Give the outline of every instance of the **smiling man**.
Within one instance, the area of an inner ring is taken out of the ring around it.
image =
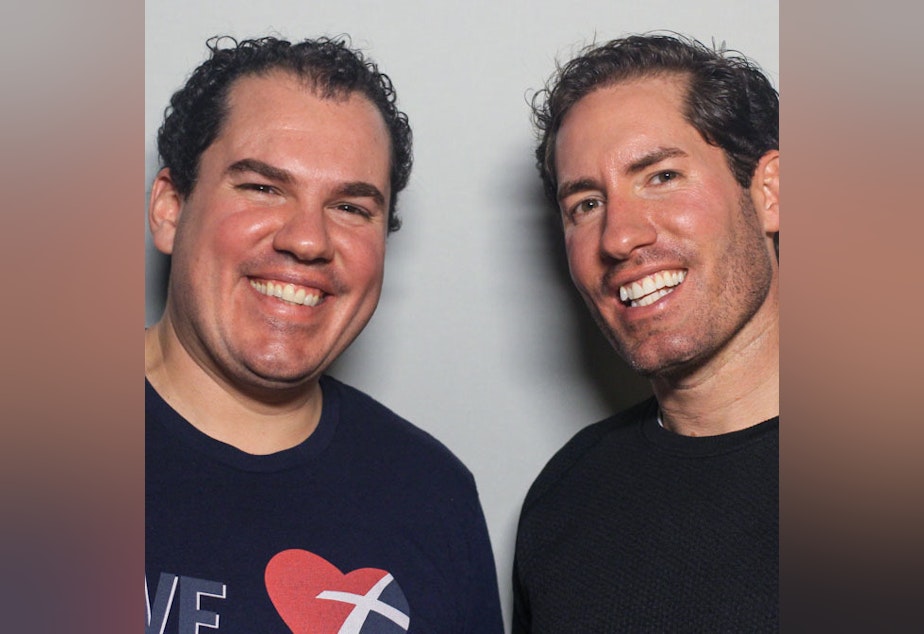
[[[683,36],[648,35],[628,37],[590,48],[563,67],[536,99],[534,116],[542,138],[536,155],[547,194],[560,207],[571,276],[604,334],[622,358],[650,381],[655,397],[579,432],[547,465],[529,491],[521,513],[515,561],[515,632],[770,631],[778,630],[778,480],[779,370],[778,257],[779,201],[778,95],[762,72],[743,56],[716,51]]]
[[[146,632],[193,634],[202,626],[225,632],[502,632],[495,567],[473,476],[444,446],[364,394],[323,373],[372,318],[382,287],[387,233],[399,227],[394,204],[411,170],[411,132],[404,114],[397,110],[390,80],[343,40],[308,40],[295,44],[273,38],[241,41],[220,37],[209,42],[211,55],[173,97],[157,141],[163,164],[150,190],[149,223],[155,245],[172,259],[165,315],[145,333],[146,390]]]

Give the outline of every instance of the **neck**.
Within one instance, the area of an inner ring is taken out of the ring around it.
[[[178,338],[167,316],[145,332],[145,376],[166,402],[198,430],[215,439],[252,454],[269,454],[293,447],[304,441],[315,429],[320,419],[322,400],[321,390],[317,380],[293,392],[268,398],[260,393],[241,389],[229,380],[206,369],[193,357]]]
[[[652,387],[660,407],[664,427],[678,434],[690,436],[709,436],[733,432],[752,426],[779,415],[779,332],[777,314],[774,310],[768,319],[756,318],[722,350],[707,362],[681,375],[659,376],[652,379]]]

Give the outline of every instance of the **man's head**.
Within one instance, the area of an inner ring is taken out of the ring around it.
[[[707,142],[722,149],[739,184],[747,189],[758,161],[768,150],[779,149],[779,101],[777,92],[757,66],[744,57],[710,49],[696,40],[677,35],[636,35],[589,47],[577,57],[558,69],[545,90],[538,92],[533,103],[533,119],[541,138],[536,152],[537,162],[548,199],[557,203],[558,178],[555,166],[555,141],[565,115],[583,97],[601,88],[636,79],[668,75],[680,76],[686,80],[682,114]]]
[[[590,49],[560,69],[534,113],[542,138],[536,155],[547,192],[561,208],[572,278],[610,342],[633,367],[649,377],[682,374],[703,364],[751,329],[759,329],[776,319],[776,275],[775,238],[778,233],[779,154],[777,148],[778,95],[754,66],[738,57],[730,59],[695,42],[667,36],[635,36]]]
[[[373,66],[337,42],[306,42],[292,46],[272,39],[243,43],[232,51],[214,49],[212,56],[175,98],[159,138],[166,163],[152,184],[149,217],[154,245],[172,258],[164,320],[195,364],[220,383],[261,395],[297,394],[317,378],[362,330],[375,310],[382,287],[386,234],[394,225],[395,187],[404,187],[410,162],[410,134],[405,117],[394,109],[391,86],[372,74]]]
[[[237,42],[231,37],[215,37],[206,42],[212,56],[195,70],[182,88],[173,95],[157,139],[162,166],[169,169],[178,192],[185,197],[191,193],[197,180],[200,157],[219,134],[228,113],[228,95],[235,82],[244,76],[263,76],[273,71],[284,71],[301,80],[319,96],[326,99],[344,98],[355,92],[362,95],[377,107],[388,129],[391,142],[391,197],[389,201],[389,231],[397,231],[401,225],[396,210],[397,195],[408,183],[412,165],[412,134],[406,115],[395,106],[395,92],[390,78],[379,71],[375,63],[365,58],[361,52],[349,49],[347,38],[306,40],[295,44],[272,37]]]

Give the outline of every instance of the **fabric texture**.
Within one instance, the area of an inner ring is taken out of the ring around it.
[[[611,632],[771,632],[779,629],[778,586],[778,417],[740,431],[712,437],[684,437],[659,427],[654,398],[582,430],[552,458],[529,490],[521,512],[514,565],[514,633]]]
[[[267,456],[250,455],[201,433],[171,408],[146,380],[146,633],[191,633],[210,631],[253,634],[296,633],[498,633],[503,631],[494,561],[473,476],[445,446],[364,394],[330,377],[322,377],[323,409],[317,430],[299,446]]]

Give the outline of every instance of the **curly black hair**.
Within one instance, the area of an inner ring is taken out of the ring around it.
[[[546,194],[557,205],[557,175],[555,169],[555,148],[556,136],[565,115],[574,104],[593,91],[629,80],[655,76],[676,75],[687,79],[684,116],[708,143],[721,148],[738,183],[744,188],[749,188],[756,164],[766,152],[779,147],[779,94],[758,66],[739,53],[725,50],[724,44],[716,50],[692,38],[676,34],[643,34],[612,40],[604,44],[585,47],[578,56],[563,66],[559,65],[543,90],[538,91],[532,98],[532,116],[539,142],[535,155]]]
[[[396,211],[397,194],[407,186],[412,166],[412,134],[406,114],[397,109],[395,91],[389,76],[379,72],[377,65],[357,50],[351,49],[348,35],[334,38],[325,37],[294,43],[273,37],[238,41],[230,36],[215,36],[206,41],[211,57],[195,69],[183,87],[173,94],[157,137],[158,150],[163,167],[169,168],[174,185],[182,197],[188,197],[196,183],[201,154],[216,140],[228,113],[227,98],[234,81],[244,76],[263,75],[276,70],[282,70],[308,82],[321,98],[343,97],[357,92],[368,98],[382,114],[391,139],[391,198],[389,202],[388,231],[396,231],[402,226]]]

